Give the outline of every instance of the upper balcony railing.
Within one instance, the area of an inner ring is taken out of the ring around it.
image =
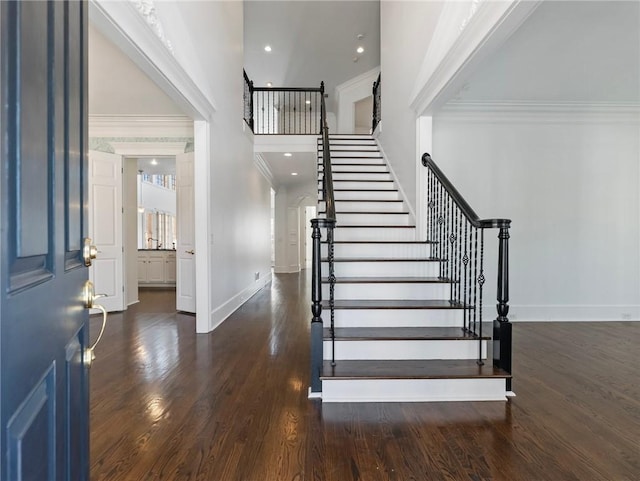
[[[307,88],[267,87],[256,87],[244,71],[244,120],[256,135],[322,135],[321,105],[324,94],[324,86]]]
[[[372,128],[371,133],[373,134],[381,120],[381,75],[380,73],[377,79],[373,84],[373,90],[372,88],[373,97],[373,101],[372,124]]]

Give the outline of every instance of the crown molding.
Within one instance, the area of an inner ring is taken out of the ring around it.
[[[185,116],[147,116],[125,115],[89,115],[89,137],[124,137],[128,138],[163,137],[193,137],[193,120]]]
[[[180,141],[176,142],[169,141],[169,142],[112,141],[108,143],[113,147],[114,153],[126,156],[151,156],[174,155],[185,153],[187,142]]]
[[[572,122],[587,123],[640,123],[640,102],[556,102],[522,101],[497,102],[481,101],[451,101],[436,113],[436,118],[455,121],[480,122],[486,121],[501,122],[517,122],[556,123]]]

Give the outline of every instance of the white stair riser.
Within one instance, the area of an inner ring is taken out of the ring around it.
[[[338,224],[349,225],[381,225],[385,226],[394,225],[410,225],[410,217],[408,213],[395,213],[391,214],[371,213],[348,213],[348,214],[337,212],[336,216]]]
[[[343,173],[336,171],[332,173],[334,182],[339,181],[360,180],[383,181],[387,181],[392,180],[391,175],[383,172],[369,173],[361,172],[363,173]]]
[[[401,212],[405,210],[403,202],[393,202],[371,201],[368,202],[364,201],[356,202],[344,201],[336,201],[335,206],[337,211],[347,212]],[[325,204],[322,200],[319,204],[319,211],[325,211]]]
[[[380,190],[376,191],[334,191],[334,198],[336,201],[347,200],[396,200],[400,199],[398,191],[394,190],[389,191]]]
[[[478,359],[479,342],[475,340],[335,340],[336,355],[335,360],[439,360]],[[323,355],[325,360],[331,360],[331,340],[323,340]],[[482,358],[486,359],[487,349],[487,341],[482,341]]]
[[[376,164],[359,165],[339,164],[332,164],[332,172],[334,176],[342,172],[372,172],[389,173],[386,165],[382,163]],[[318,171],[321,172],[323,171],[322,165],[318,165]]]
[[[379,149],[377,145],[372,143],[364,143],[356,145],[350,145],[354,142],[345,141],[337,143],[330,142],[330,149],[331,153],[338,151],[354,151],[369,152],[373,151],[375,152],[379,152]],[[321,153],[322,146],[320,144],[318,147],[318,152]]]
[[[334,309],[334,321],[335,327],[461,327],[463,323],[463,311],[456,309]],[[321,316],[325,327],[330,327],[330,312],[324,308]]]
[[[437,276],[439,268],[437,262],[377,262],[338,262],[334,263],[334,271],[336,276],[349,277],[376,277],[383,276],[406,277],[416,277],[420,276],[431,277]],[[328,264],[324,263],[322,267],[322,273],[328,273]]]
[[[451,284],[434,283],[336,283],[334,289],[334,298],[343,300],[354,299],[392,299],[397,300],[408,299],[412,300],[429,299],[450,299]],[[329,285],[323,283],[323,299],[329,299]]]
[[[343,181],[334,179],[333,186],[335,190],[350,190],[348,189],[357,190],[374,190],[372,191],[381,190],[395,190],[395,182],[387,182],[365,181],[361,182],[357,181]],[[322,188],[322,184],[319,180],[318,184],[318,188],[321,189]]]
[[[406,379],[322,380],[322,402],[427,402],[450,401],[506,401],[506,384],[505,379],[497,378],[476,378],[472,379]]]
[[[329,136],[330,142],[334,142],[334,141],[347,139],[368,140],[374,140],[372,135],[364,134],[355,135],[353,134],[349,134],[331,133]]]
[[[415,239],[415,228],[407,227],[347,227],[339,228],[334,229],[334,241],[341,241],[375,240],[392,241],[411,241]]]
[[[344,244],[336,243],[334,246],[334,256],[336,257],[385,258],[422,258],[431,256],[431,244],[365,244],[367,243]],[[321,244],[322,257],[326,257],[328,252],[328,248],[327,244]]]
[[[356,159],[365,158],[371,158],[382,159],[381,154],[375,151],[361,151],[353,150],[355,151],[343,152],[330,152],[331,158],[358,158]],[[318,158],[321,159],[323,158],[323,152],[319,150],[318,154]]]
[[[385,162],[383,158],[379,157],[356,158],[343,156],[332,156],[331,162],[332,168],[336,166],[344,166],[352,164],[363,164],[367,166],[371,165],[387,167]],[[317,162],[318,167],[323,168],[323,163],[322,158],[320,157]]]

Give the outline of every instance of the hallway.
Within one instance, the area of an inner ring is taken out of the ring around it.
[[[175,312],[174,290],[141,290],[140,303],[119,314],[111,314],[91,372],[91,480],[315,481],[458,480],[533,481],[626,481],[640,478],[640,385],[637,354],[640,341],[640,323],[515,323],[514,328],[514,389],[518,396],[510,402],[369,404],[324,404],[306,399],[309,375],[310,279],[304,273],[275,275],[272,285],[260,291],[211,334],[196,335],[192,316]],[[92,334],[97,334],[98,318],[92,318]]]

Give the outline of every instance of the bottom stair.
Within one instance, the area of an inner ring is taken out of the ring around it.
[[[510,374],[492,365],[490,360],[484,365],[478,365],[476,360],[414,360],[346,361],[342,360],[332,366],[330,360],[323,363],[322,386],[322,402],[423,402],[446,401],[505,401],[507,396],[506,380],[511,378]]]

